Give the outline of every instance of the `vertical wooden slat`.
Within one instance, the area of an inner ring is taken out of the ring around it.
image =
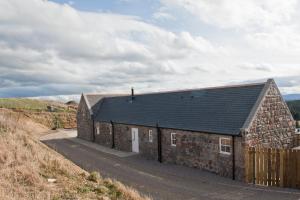
[[[297,173],[297,188],[300,189],[300,151],[298,150],[296,150],[297,154],[296,152],[297,157],[296,155],[297,159],[296,157],[297,161],[297,171],[296,169]]]
[[[259,151],[260,152],[259,155],[259,170],[258,168],[259,172],[259,180],[260,180],[259,182],[262,186],[263,184],[263,180],[264,176],[263,171],[263,148],[260,148]]]
[[[285,161],[285,175],[286,177],[285,182],[285,186],[287,187],[291,187],[290,182],[291,184],[290,178],[291,180],[290,176],[290,172],[289,174],[290,168],[290,151],[289,149],[285,149],[286,154]]]
[[[255,182],[256,184],[260,184],[259,168],[259,162],[260,148],[256,148],[255,151]]]
[[[263,165],[264,171],[263,169],[264,173],[263,171],[264,175],[264,185],[267,185],[268,183],[268,151],[265,147],[264,150],[264,161],[263,163],[264,167]]]
[[[292,187],[295,188],[296,188],[296,182],[297,176],[296,172],[297,168],[297,162],[296,151],[294,150],[290,151],[292,152],[292,167],[291,171],[292,179]]]
[[[249,162],[249,147],[246,147],[245,150],[245,182],[248,183],[249,179],[249,166],[248,168]]]
[[[296,154],[297,164],[296,173],[297,179],[296,186],[299,190],[300,188],[300,151],[298,150],[296,150]]]
[[[256,171],[256,169],[255,164],[256,166],[255,158],[256,152],[254,146],[252,149],[252,160],[253,164],[252,162],[252,167],[253,173],[252,171],[253,176],[252,181],[253,179],[253,184],[255,184],[256,176],[255,177]]]
[[[268,159],[267,157],[268,162],[267,160],[268,168],[267,172],[268,182],[268,186],[271,186],[271,173],[272,175],[271,166],[271,150],[269,147],[267,150]]]
[[[253,156],[253,151],[251,147],[249,149],[249,155],[248,159],[249,157],[248,164],[248,170],[249,168],[248,175],[248,183],[252,183],[253,181],[253,158],[252,154]]]
[[[277,185],[275,184],[276,182],[276,174],[275,176],[276,172],[275,170],[276,166],[275,168],[276,164],[276,158],[275,160],[276,156],[276,152],[275,149],[271,149],[271,174],[272,172],[271,177],[271,185],[273,186]]]
[[[280,187],[284,187],[285,186],[284,183],[285,183],[284,178],[285,178],[284,175],[284,167],[285,153],[283,149],[280,149],[280,177],[279,175],[280,179]]]
[[[280,179],[280,150],[278,149],[276,149],[276,163],[275,167],[277,168],[275,168],[276,174],[276,186],[280,186],[279,177]]]

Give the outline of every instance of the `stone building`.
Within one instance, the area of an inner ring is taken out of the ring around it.
[[[205,170],[227,177],[239,180],[244,180],[244,149],[248,146],[259,146],[277,148],[290,148],[292,144],[292,139],[295,133],[295,122],[273,79],[269,79],[267,82],[261,83],[200,89],[176,91],[134,95],[133,90],[131,95],[116,96],[88,95],[83,94],[78,109],[77,119],[78,125],[78,137],[110,148],[114,148],[123,151],[136,152],[150,159],[158,160],[159,162],[180,164]]]

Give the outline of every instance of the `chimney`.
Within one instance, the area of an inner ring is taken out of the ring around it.
[[[131,101],[135,100],[134,99],[134,88],[132,86],[131,91]]]

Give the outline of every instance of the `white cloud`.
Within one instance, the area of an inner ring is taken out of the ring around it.
[[[287,23],[291,20],[293,16],[297,11],[296,6],[297,0],[247,0],[243,1],[237,0],[221,0],[223,1],[215,0],[161,0],[164,6],[174,6],[181,7],[185,9],[192,14],[198,17],[198,18],[206,23],[219,27],[224,28],[239,28],[246,29],[259,27],[268,28],[273,26]]]
[[[13,0],[9,1],[0,1],[0,96],[32,96],[70,94],[78,94],[82,92],[125,92],[133,85],[138,92],[219,85],[250,80],[260,80],[276,76],[283,86],[284,91],[300,91],[297,85],[300,81],[299,54],[299,27],[294,17],[295,13],[294,1],[278,2],[278,6],[274,6],[268,1],[246,1],[245,5],[236,0],[233,5],[226,0],[221,4],[216,1],[182,1],[178,0],[170,1],[164,0],[164,7],[153,13],[152,17],[178,23],[179,17],[170,12],[170,6],[181,6],[200,20],[217,27],[228,35],[227,29],[237,29],[244,30],[236,37],[225,38],[221,46],[220,41],[223,37],[223,32],[216,37],[211,37],[208,32],[205,37],[201,34],[193,34],[183,29],[176,32],[169,31],[165,28],[156,26],[139,17],[112,13],[78,11],[67,4],[58,4],[50,1],[32,0],[22,1]],[[293,77],[294,82],[285,86],[289,78],[284,77]],[[172,20],[168,15],[175,17]]]
[[[164,75],[175,75],[182,67],[175,64],[176,60],[184,59],[196,54],[199,57],[204,57],[209,54],[218,52],[218,48],[207,40],[199,36],[195,38],[186,32],[176,34],[145,22],[138,17],[106,13],[94,13],[78,11],[66,4],[62,5],[47,1],[31,0],[26,2],[14,0],[7,2],[0,2],[0,72],[1,84],[0,93],[11,96],[13,92],[7,93],[11,90],[19,91],[22,86],[27,88],[25,91],[37,93],[45,88],[49,89],[49,93],[57,94],[74,92],[74,88],[79,88],[91,91],[117,89],[123,88],[134,83],[145,85],[162,81]],[[53,88],[53,84],[60,84],[62,88],[57,89]]]

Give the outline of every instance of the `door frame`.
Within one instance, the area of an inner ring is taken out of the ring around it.
[[[132,152],[140,153],[139,152],[139,139],[138,128],[131,128],[131,134],[132,148]]]

